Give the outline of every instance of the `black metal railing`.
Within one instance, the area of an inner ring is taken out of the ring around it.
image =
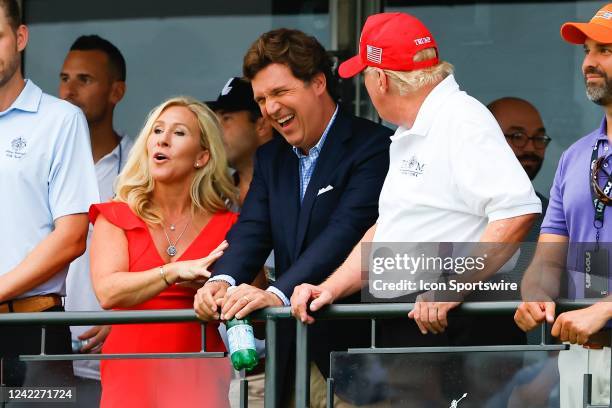
[[[199,321],[192,309],[176,310],[80,312],[8,313],[0,315],[0,325],[12,324],[41,326],[42,333],[40,353],[35,355],[24,355],[19,357],[25,361],[105,359],[162,358],[217,358],[225,356],[225,353],[205,351],[205,323],[202,323],[202,348],[199,352],[179,353],[84,354],[55,355],[45,353],[45,326],[58,324],[71,326],[86,325],[148,323],[189,322]],[[541,329],[541,340],[539,344],[531,345],[500,345],[486,346],[377,348],[374,335],[378,319],[403,317],[412,309],[414,304],[403,303],[332,305],[314,314],[317,319],[371,319],[372,333],[370,348],[347,349],[347,353],[410,353],[499,351],[550,351],[568,349],[566,344],[547,344],[546,339],[547,326],[543,325]],[[278,321],[292,318],[289,307],[265,308],[252,314],[253,320],[266,321],[266,352],[265,407],[279,407],[278,394],[278,374],[276,367],[278,356]],[[310,362],[308,352],[308,326],[296,320],[296,367],[295,384],[296,406],[301,408],[309,406],[309,392]],[[459,313],[470,315],[489,315],[514,313],[519,302],[475,302],[462,304],[458,309]],[[559,302],[556,310],[560,312],[587,307],[593,303],[583,301]],[[610,406],[598,406],[590,405],[591,378],[585,374],[585,398],[584,407],[595,408],[610,408]],[[241,383],[241,406],[246,407],[248,384],[244,379]],[[331,406],[333,399],[333,381],[328,381],[328,406]]]

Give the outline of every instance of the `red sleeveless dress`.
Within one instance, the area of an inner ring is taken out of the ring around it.
[[[159,359],[101,360],[102,398],[100,407],[228,407],[228,391],[232,373],[231,366],[227,358],[204,358],[200,359]],[[183,352],[198,352],[201,347],[200,325],[196,323],[164,323],[160,324],[136,324],[114,325],[102,348],[102,353]],[[93,224],[101,213],[109,222],[123,230],[128,241],[129,271],[135,273],[157,267],[165,263],[158,252],[145,222],[133,213],[126,203],[110,202],[90,206],[89,217]],[[177,261],[197,259],[205,256],[219,245],[237,218],[237,214],[227,211],[215,214]],[[153,298],[138,305],[123,310],[192,309],[195,290],[173,285]],[[218,323],[209,323],[206,330],[206,351],[226,351],[218,331]]]

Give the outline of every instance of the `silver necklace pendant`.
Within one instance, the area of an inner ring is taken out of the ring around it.
[[[171,257],[173,257],[177,254],[177,250],[176,246],[182,237],[191,221],[191,218],[185,225],[185,226],[177,238],[173,243],[170,239],[170,238],[167,233],[165,228],[162,223],[162,229],[168,243],[168,246],[166,250],[167,254]],[[176,228],[175,227],[172,223],[170,226],[170,230],[174,230]]]
[[[173,245],[169,245],[166,250],[167,254],[171,257],[173,257],[177,254],[177,250],[175,246]]]

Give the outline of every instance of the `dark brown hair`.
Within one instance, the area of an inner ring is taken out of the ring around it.
[[[17,0],[0,0],[0,7],[4,12],[7,19],[13,30],[16,31],[22,23],[19,5]]]
[[[262,34],[249,48],[243,60],[243,76],[251,81],[257,73],[269,65],[275,63],[286,65],[295,77],[307,83],[311,81],[313,77],[319,73],[324,73],[326,80],[328,93],[335,101],[336,97],[336,79],[332,73],[332,61],[322,45],[313,37],[295,29],[280,28]]]

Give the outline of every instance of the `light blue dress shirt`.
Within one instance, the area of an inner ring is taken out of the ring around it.
[[[35,247],[54,230],[54,220],[63,216],[88,212],[90,204],[98,202],[99,198],[87,124],[84,116],[78,108],[66,102],[46,94],[30,80],[26,80],[26,85],[18,97],[8,109],[0,113],[0,192],[3,198],[0,202],[0,218],[2,222],[2,233],[0,237],[0,247],[5,249],[0,260],[0,275],[7,273],[18,265]],[[64,269],[47,281],[18,297],[24,297],[51,293],[63,295],[65,291],[65,279],[68,267]]]
[[[292,148],[298,158],[299,162],[300,186],[300,199],[302,202],[310,180],[314,171],[320,153],[330,128],[334,121],[338,110],[337,106],[334,113],[317,144],[313,147],[310,150],[307,154],[303,154],[300,149],[294,146]]]
[[[334,122],[338,112],[338,105],[336,108],[321,137],[315,146],[311,148],[308,154],[303,154],[297,147],[293,146],[292,149],[297,156],[299,161],[300,189],[300,201],[302,201],[313,173],[316,167],[316,164],[326,138],[329,131]],[[266,290],[273,293],[282,300],[285,306],[290,306],[290,301],[282,291],[273,286],[269,286]],[[218,275],[210,279],[210,281],[221,280],[228,282],[231,286],[235,286],[235,279],[228,275]]]

